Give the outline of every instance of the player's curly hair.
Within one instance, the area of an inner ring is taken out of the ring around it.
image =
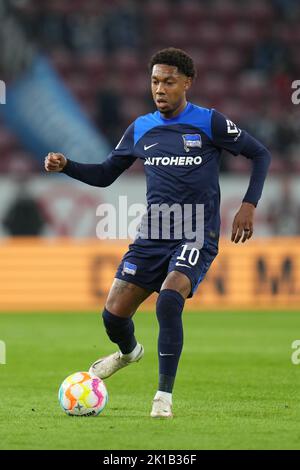
[[[177,67],[178,71],[193,79],[196,76],[196,72],[193,60],[187,53],[180,49],[175,48],[171,47],[169,48],[163,49],[154,54],[151,58],[149,64],[149,70],[152,71],[153,66],[157,64],[164,64]]]

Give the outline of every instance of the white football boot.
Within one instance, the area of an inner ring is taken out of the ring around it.
[[[144,354],[144,349],[142,345],[138,343],[139,349],[137,353],[133,358],[128,358],[132,353],[129,355],[124,355],[119,351],[114,353],[110,355],[99,359],[92,364],[89,370],[89,373],[95,375],[101,379],[104,379],[109,377],[119,370],[127,366],[132,363],[138,362],[142,358]]]
[[[169,401],[164,399],[163,397],[158,397],[160,398],[154,398],[153,402],[152,403],[152,410],[150,414],[151,418],[172,418],[173,416],[172,409],[172,405]]]

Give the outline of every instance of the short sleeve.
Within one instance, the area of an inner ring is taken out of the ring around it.
[[[213,143],[217,146],[228,151],[234,155],[239,155],[242,148],[243,148],[245,136],[246,132],[237,127],[237,125],[220,112],[213,110],[212,115],[211,125],[212,139]]]

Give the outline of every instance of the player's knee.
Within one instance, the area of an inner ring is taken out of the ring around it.
[[[117,285],[114,284],[111,289],[109,293],[108,297],[106,301],[105,308],[114,315],[125,318],[132,316],[134,312],[134,308],[133,304],[130,300],[130,298],[125,292],[120,290]]]
[[[132,310],[132,305],[124,305],[124,302],[117,298],[111,297],[106,301],[105,308],[114,315],[118,316],[119,317],[126,318],[131,317],[134,312]]]
[[[185,299],[187,298],[191,291],[191,282],[189,278],[184,274],[178,271],[171,271],[167,276],[163,284],[162,283],[161,291],[165,289],[168,289],[173,290],[177,292]]]
[[[102,317],[105,328],[108,335],[111,340],[116,343],[125,336],[129,336],[134,334],[134,325],[131,318],[124,318],[117,316],[113,314],[105,308],[102,314]]]

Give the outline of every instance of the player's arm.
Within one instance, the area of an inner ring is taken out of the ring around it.
[[[45,160],[45,169],[49,172],[62,172],[73,178],[92,186],[102,187],[106,187],[112,184],[125,170],[131,166],[136,159],[135,157],[120,157],[117,159],[111,155],[101,164],[89,164],[79,163],[66,158],[63,154],[57,153],[49,153]]]
[[[103,163],[99,164],[91,164],[79,163],[66,158],[63,154],[50,152],[45,159],[45,169],[49,172],[62,172],[73,178],[93,186],[102,187],[106,187],[113,183],[123,172],[133,164],[137,157],[132,156],[133,150],[133,134],[132,124],[127,130],[117,146]]]
[[[235,155],[241,154],[252,160],[252,171],[248,188],[243,200],[240,208],[234,218],[232,229],[231,241],[237,243],[242,239],[243,243],[253,235],[253,226],[254,212],[262,193],[265,180],[271,159],[270,152],[258,141],[245,131],[238,128],[235,124],[220,113],[214,110],[212,117],[212,135],[214,143],[220,147],[225,149]]]
[[[271,160],[270,152],[258,141],[253,137],[244,131],[245,135],[243,146],[240,151],[241,154],[252,160],[252,170],[249,185],[240,209],[234,218],[232,230],[231,241],[238,243],[241,238],[243,243],[253,235],[253,223],[255,207],[256,207],[261,196],[265,180]]]

